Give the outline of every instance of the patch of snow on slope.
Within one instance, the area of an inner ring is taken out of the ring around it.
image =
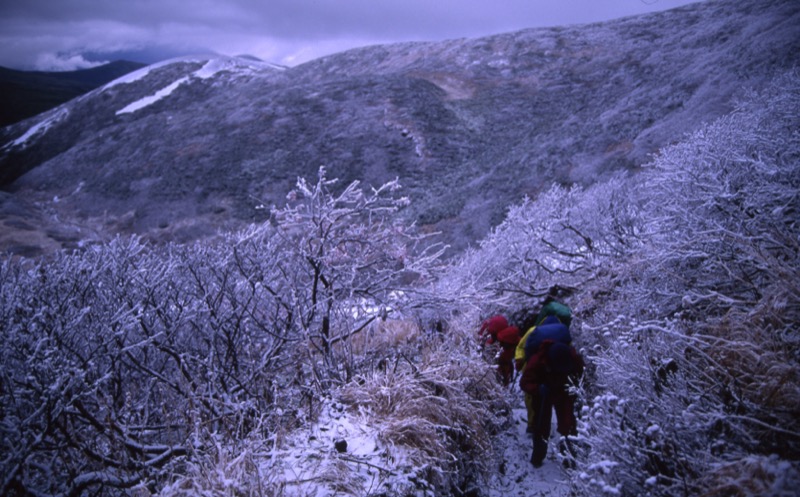
[[[162,67],[176,63],[185,62],[200,62],[208,59],[208,57],[186,56],[188,57],[182,57],[170,59],[152,64],[145,67],[122,76],[106,84],[100,91],[104,91],[120,84],[129,84],[145,78],[151,72]]]
[[[169,95],[182,84],[188,82],[193,78],[202,79],[208,79],[221,72],[244,73],[250,73],[267,68],[275,69],[271,64],[255,61],[226,57],[216,57],[207,60],[203,67],[191,74],[176,81],[152,95],[143,98],[130,104],[116,112],[117,115],[134,112],[152,104]],[[156,64],[130,74],[130,78],[119,78],[105,87],[107,88],[115,84],[128,83],[135,81],[144,77],[153,69],[160,65]],[[197,62],[202,60],[184,58],[179,60],[173,59],[167,63],[191,61]]]
[[[60,107],[48,117],[39,122],[30,128],[21,136],[15,140],[5,145],[2,149],[6,149],[18,146],[26,146],[26,144],[33,136],[46,133],[49,128],[66,117],[70,112],[64,107]]]
[[[189,80],[189,77],[183,77],[164,88],[158,91],[153,95],[145,97],[130,104],[115,113],[118,115],[126,113],[131,113],[154,103],[169,95],[182,84]]]

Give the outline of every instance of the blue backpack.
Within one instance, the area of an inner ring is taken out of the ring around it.
[[[524,346],[526,360],[535,354],[544,340],[551,340],[569,345],[571,342],[571,335],[568,326],[561,323],[557,317],[553,316],[548,316],[534,330],[528,337]]]

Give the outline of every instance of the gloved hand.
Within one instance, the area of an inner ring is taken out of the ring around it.
[[[549,387],[546,385],[545,384],[541,384],[539,387],[539,392],[540,396],[545,397],[549,394]]]

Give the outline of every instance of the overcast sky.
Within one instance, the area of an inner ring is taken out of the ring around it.
[[[122,58],[148,63],[180,55],[210,52],[232,55],[250,54],[271,62],[291,66],[328,54],[359,46],[402,41],[430,41],[495,34],[531,27],[581,24],[673,8],[697,0],[0,0],[0,66],[29,70],[72,70]]]

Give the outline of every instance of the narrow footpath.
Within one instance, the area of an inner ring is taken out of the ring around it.
[[[526,433],[526,415],[521,392],[517,391],[510,393],[519,399],[514,401],[513,422],[508,430],[498,435],[497,446],[497,455],[494,461],[498,466],[496,475],[488,481],[488,488],[483,489],[482,495],[494,497],[565,497],[569,495],[568,475],[563,469],[555,454],[557,436],[554,425],[552,432],[556,435],[551,438],[548,455],[542,467],[534,468],[530,461],[532,449],[532,437]]]

